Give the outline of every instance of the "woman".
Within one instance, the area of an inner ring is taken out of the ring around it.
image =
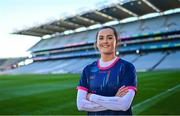
[[[79,83],[77,87],[78,90],[77,95],[77,104],[78,110],[83,111],[87,111],[89,116],[90,115],[132,115],[131,106],[135,93],[136,89],[136,71],[133,65],[130,63],[116,56],[117,39],[118,37],[116,30],[112,27],[108,26],[104,26],[106,27],[103,27],[97,32],[95,44],[100,52],[100,59],[90,64],[85,67],[81,76]]]

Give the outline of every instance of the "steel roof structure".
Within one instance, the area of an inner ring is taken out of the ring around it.
[[[134,17],[138,17],[151,13],[158,13],[166,11],[171,9],[180,8],[180,0],[124,0],[124,2],[120,1],[116,3],[107,5],[101,8],[98,8],[94,10],[91,10],[72,16],[56,20],[49,23],[43,24],[39,26],[35,26],[30,28],[21,30],[19,31],[13,32],[13,34],[17,34],[35,36],[42,37],[46,35],[50,35],[64,32],[68,30],[74,30],[83,27],[88,27],[97,24],[103,24],[112,21],[118,21],[122,20],[126,18]]]

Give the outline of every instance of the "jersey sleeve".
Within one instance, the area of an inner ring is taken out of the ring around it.
[[[133,64],[129,63],[128,63],[125,68],[123,75],[122,85],[121,86],[125,85],[126,86],[130,89],[132,89],[136,91],[137,91],[137,79],[136,70]]]
[[[88,67],[86,67],[84,68],[79,81],[77,88],[79,90],[80,89],[81,90],[88,91],[89,90],[88,83],[88,74],[89,76],[88,71]]]

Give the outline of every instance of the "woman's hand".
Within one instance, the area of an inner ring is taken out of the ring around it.
[[[115,96],[117,96],[121,97],[125,95],[128,91],[128,87],[123,86],[119,88]],[[86,97],[87,100],[89,100],[92,93],[88,93]]]
[[[90,95],[93,93],[88,93],[86,97],[87,101],[88,100],[90,99]]]
[[[121,97],[125,95],[128,91],[128,87],[123,86],[119,88],[115,96],[117,96]]]

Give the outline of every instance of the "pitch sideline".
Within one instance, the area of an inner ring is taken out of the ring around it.
[[[169,96],[175,92],[174,90],[176,90],[176,89],[180,88],[180,84],[177,85],[163,92],[161,92],[161,93],[154,96],[150,98],[145,100],[145,101],[142,102],[137,104],[138,105],[134,105],[132,109],[133,109],[135,114],[139,114],[140,113],[146,109],[157,103],[159,101]],[[158,98],[162,97],[161,98],[161,99]]]

